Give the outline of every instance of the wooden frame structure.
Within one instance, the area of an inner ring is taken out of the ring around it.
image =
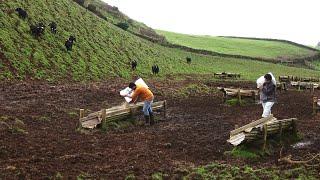
[[[279,76],[279,81],[281,82],[285,82],[289,83],[291,81],[309,82],[313,82],[315,83],[320,82],[320,78],[310,77],[306,77],[290,76]]]
[[[319,110],[320,112],[320,98],[316,97],[313,97],[313,114],[317,114],[318,112]]]
[[[293,81],[291,81],[290,84],[293,88],[294,87],[298,88],[298,90],[305,89],[311,89],[309,90],[313,92],[315,90],[313,89],[318,89],[320,86],[320,84],[319,83],[309,82],[303,82],[297,81],[299,82]]]
[[[143,102],[140,102],[136,104],[132,104],[125,106],[117,106],[107,109],[103,109],[99,111],[92,113],[85,117],[84,114],[84,109],[80,109],[79,127],[88,128],[88,129],[92,129],[96,127],[100,124],[104,125],[105,123],[123,119],[131,117],[142,112],[143,104]],[[167,102],[165,101],[160,101],[152,103],[152,109],[155,111],[161,111],[163,112],[163,116],[166,117]]]
[[[258,90],[246,90],[238,88],[239,89],[229,88],[218,87],[219,90],[223,92],[223,101],[225,102],[227,99],[236,97],[241,105],[242,98],[249,98],[253,99],[254,102],[256,102],[258,98]]]
[[[230,73],[226,72],[222,72],[220,73],[214,73],[214,77],[216,78],[225,79],[235,79],[240,78],[241,75],[237,73]]]
[[[259,139],[263,139],[264,143],[263,144],[263,150],[267,149],[266,148],[267,138],[270,134],[271,135],[279,133],[281,138],[284,129],[285,130],[292,130],[295,134],[296,132],[296,123],[297,119],[296,118],[292,118],[280,120],[278,120],[271,115],[269,117],[263,118],[253,122],[231,131],[230,133],[230,137],[227,141],[233,145],[236,146],[243,143],[247,142],[251,142]]]

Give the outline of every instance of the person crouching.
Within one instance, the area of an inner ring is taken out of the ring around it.
[[[131,95],[132,100],[128,103],[136,103],[139,98],[142,101],[144,101],[143,111],[145,120],[145,123],[148,124],[152,125],[155,123],[152,108],[152,104],[154,99],[154,95],[153,94],[148,88],[141,86],[138,85],[138,86],[134,83],[130,83],[129,85],[129,89],[130,88],[134,91],[132,97]]]
[[[260,87],[260,91],[261,95],[260,96],[260,100],[262,101],[263,111],[262,117],[267,117],[271,115],[271,109],[274,104],[276,100],[276,86],[272,81],[272,76],[269,74],[264,75],[265,81],[263,84],[264,85]]]

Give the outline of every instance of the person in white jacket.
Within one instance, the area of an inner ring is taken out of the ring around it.
[[[260,91],[260,99],[262,103],[263,108],[263,112],[262,117],[267,117],[271,115],[271,109],[274,104],[276,100],[276,85],[273,83],[272,78],[272,77],[269,73],[264,76],[265,80],[265,81],[262,86],[259,87]]]

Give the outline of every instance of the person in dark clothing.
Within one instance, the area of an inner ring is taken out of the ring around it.
[[[260,99],[262,103],[263,108],[263,112],[262,117],[269,117],[267,116],[271,115],[271,109],[274,104],[276,100],[276,86],[272,81],[272,76],[269,74],[264,75],[265,81],[263,84],[264,85],[260,87]]]

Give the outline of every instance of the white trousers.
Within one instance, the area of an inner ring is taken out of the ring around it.
[[[263,112],[262,117],[269,117],[267,116],[271,115],[271,109],[274,104],[274,102],[265,102],[267,103],[262,103],[263,108]]]

